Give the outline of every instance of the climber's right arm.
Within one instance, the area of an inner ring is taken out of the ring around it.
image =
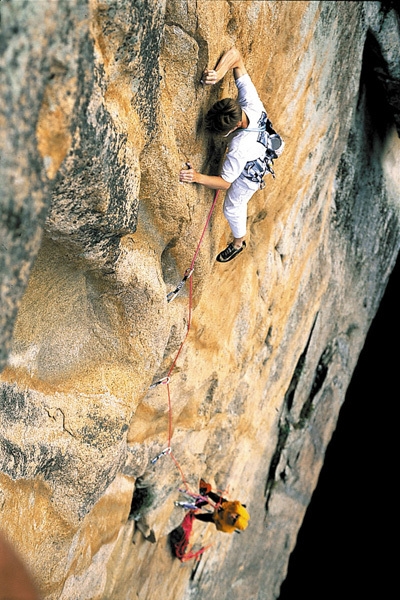
[[[197,183],[206,187],[210,189],[217,190],[228,190],[231,184],[223,179],[221,176],[212,176],[203,174],[198,172],[192,168],[180,170],[179,180],[184,183]]]

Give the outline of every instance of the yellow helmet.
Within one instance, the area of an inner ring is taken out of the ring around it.
[[[243,505],[239,504],[237,507],[237,514],[239,515],[235,523],[235,528],[236,528],[243,531],[247,528],[250,517],[249,513]]]

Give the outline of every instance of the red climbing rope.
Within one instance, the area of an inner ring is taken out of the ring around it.
[[[211,218],[214,209],[219,195],[220,190],[216,190],[215,194],[214,195],[214,199],[209,212],[207,218],[206,222],[195,252],[190,268],[193,269],[196,260],[207,228]]]
[[[220,190],[216,190],[214,196],[203,230],[198,243],[189,269],[187,269],[181,283],[177,287],[170,297],[172,299],[176,296],[185,281],[189,278],[189,291],[187,327],[185,336],[181,344],[169,370],[167,376],[152,386],[153,387],[159,383],[165,383],[167,387],[168,401],[168,448],[159,455],[169,454],[180,473],[182,481],[186,489],[190,490],[182,469],[171,450],[171,446],[173,431],[173,418],[171,397],[170,390],[170,377],[175,367],[190,330],[192,317],[193,280],[191,276],[193,272],[195,263],[199,253],[202,242],[212,216],[219,194]]]
[[[173,362],[167,374],[167,378],[169,378],[175,366],[181,351],[189,333],[191,325],[192,309],[193,281],[191,277],[189,279],[189,292],[188,315],[187,329],[185,337],[181,344]],[[194,254],[190,267],[186,272],[190,271],[190,274],[192,274],[197,257],[199,253],[202,242],[216,204],[220,190],[216,190],[213,202],[210,209],[201,235]]]

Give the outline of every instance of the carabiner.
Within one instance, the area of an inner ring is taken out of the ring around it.
[[[161,384],[165,384],[165,385],[170,383],[170,377],[168,376],[165,377],[159,380],[151,385],[150,385],[149,389],[152,389],[156,387]]]
[[[168,447],[162,451],[155,457],[151,460],[151,464],[155,464],[160,458],[171,453],[171,447]]]

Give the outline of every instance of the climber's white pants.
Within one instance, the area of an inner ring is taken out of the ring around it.
[[[254,188],[250,188],[248,183],[239,178],[235,181],[232,184],[226,193],[224,203],[224,214],[230,226],[234,238],[243,238],[246,234],[247,208],[248,202],[257,190],[258,186]]]

